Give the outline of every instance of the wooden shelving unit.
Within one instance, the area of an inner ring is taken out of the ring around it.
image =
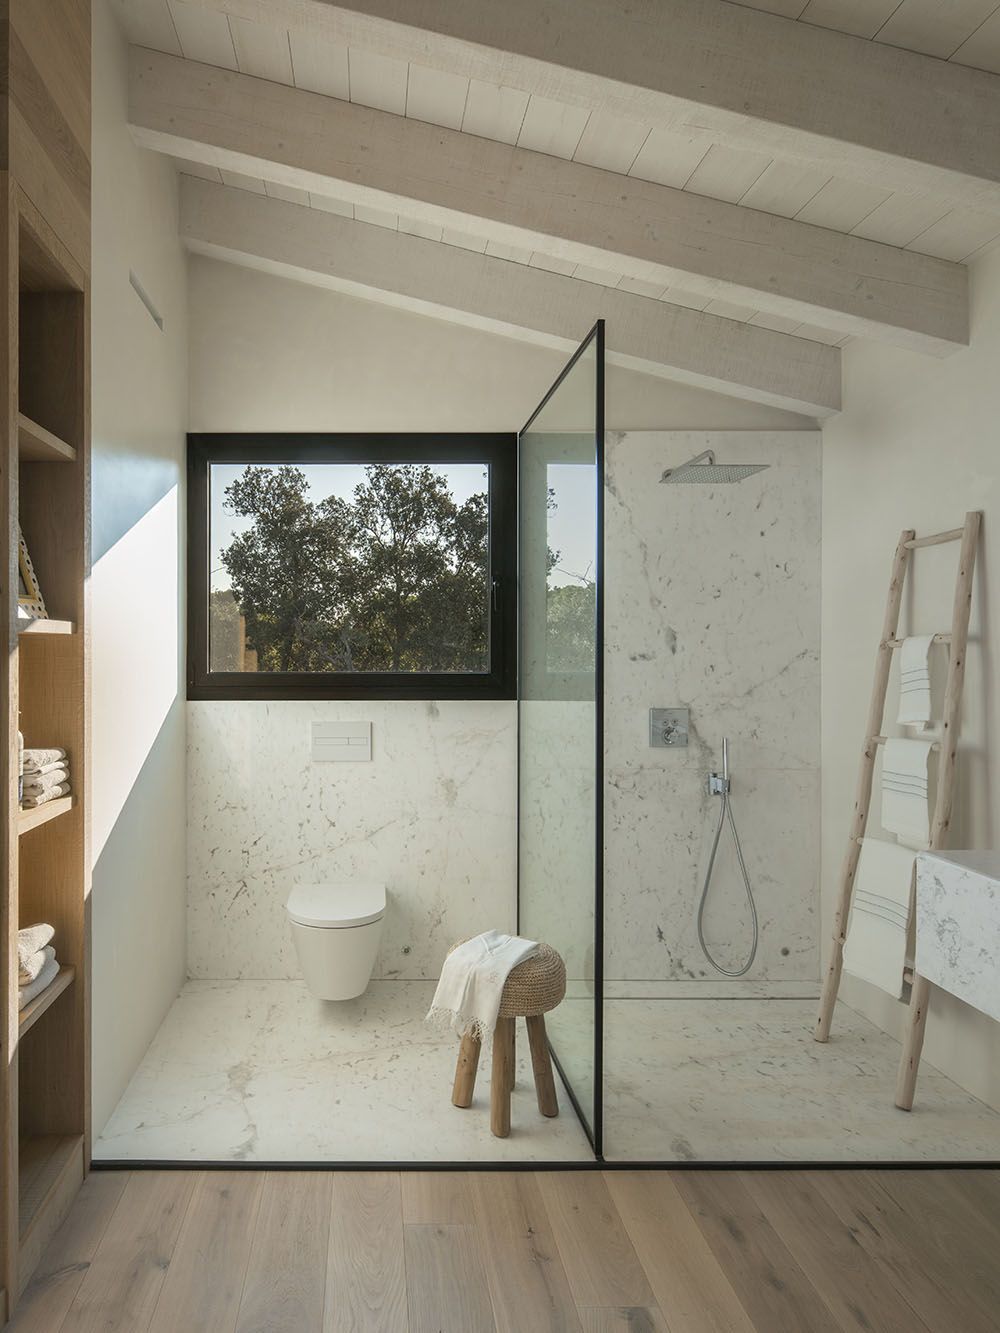
[[[55,1001],[75,981],[76,969],[70,966],[63,966],[55,980],[40,994],[19,1011],[19,1033],[21,1038],[49,1008]]]
[[[0,1080],[0,1321],[8,1320],[44,1249],[68,1209],[90,1165],[89,1083],[89,684],[87,590],[90,567],[89,543],[90,7],[88,0],[48,0],[1,7],[0,96],[9,101],[0,120],[0,216],[4,230],[0,276],[6,355],[0,359],[0,389],[5,415],[6,456],[0,462],[0,506],[7,539],[8,649],[0,661],[6,706],[0,714],[8,762],[0,824],[5,886],[0,911],[5,947],[0,953],[0,990],[6,1006]],[[73,794],[28,811],[18,807],[17,729],[28,747],[66,747]],[[52,924],[60,972],[47,989],[19,1011],[15,939],[18,927],[42,921]],[[49,613],[48,618],[25,621],[17,616],[17,528],[21,527]]]
[[[23,413],[18,413],[18,447],[20,461],[65,462],[75,461],[76,450],[42,426],[32,420]]]
[[[32,620],[19,621],[17,626],[19,635],[72,635],[75,631],[73,621],[49,618],[39,618]]]
[[[38,807],[19,810],[17,823],[18,835],[22,836],[26,833],[72,810],[74,806],[74,798],[71,794],[56,799]]]

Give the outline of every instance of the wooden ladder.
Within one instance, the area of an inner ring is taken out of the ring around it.
[[[952,817],[960,717],[974,569],[982,518],[981,512],[969,512],[962,527],[918,539],[913,529],[902,531],[895,553],[875,671],[850,833],[840,879],[831,956],[825,977],[815,1034],[817,1042],[828,1041],[843,968],[843,952],[855,878],[870,811],[876,753],[886,738],[882,733],[886,698],[894,650],[903,642],[897,637],[904,583],[913,550],[960,540],[960,548],[950,633],[935,634],[934,641],[951,645],[939,748],[938,784],[929,842],[931,851],[944,847]],[[896,1106],[911,1110],[925,1026],[930,983],[914,973],[896,1092]]]

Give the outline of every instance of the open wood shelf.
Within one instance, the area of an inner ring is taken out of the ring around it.
[[[72,635],[75,631],[74,622],[67,620],[40,617],[35,619],[18,622],[18,634],[23,635],[41,636],[48,635]]]
[[[41,1135],[21,1139],[18,1146],[18,1178],[19,1184],[18,1207],[19,1232],[22,1240],[30,1227],[38,1222],[44,1212],[62,1193],[60,1188],[66,1176],[82,1170],[83,1134],[77,1135]]]
[[[18,453],[20,461],[63,462],[74,462],[78,454],[73,447],[20,411],[18,417]]]
[[[22,1037],[48,1009],[54,1002],[75,981],[76,971],[73,966],[63,966],[51,984],[24,1007],[19,1013],[19,1033]]]
[[[36,807],[20,810],[18,817],[18,833],[19,837],[35,828],[47,823],[71,810],[74,804],[74,797],[69,794]]]

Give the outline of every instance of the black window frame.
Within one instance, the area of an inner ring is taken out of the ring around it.
[[[187,607],[187,699],[192,700],[277,700],[310,699],[430,700],[517,699],[517,616],[516,433],[323,433],[195,432],[187,435]],[[489,472],[490,663],[488,671],[479,673],[212,672],[209,668],[209,608],[210,552],[209,470],[212,463],[281,465],[301,463],[398,464],[488,464]]]

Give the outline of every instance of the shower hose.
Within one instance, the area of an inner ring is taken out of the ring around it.
[[[721,802],[718,822],[715,832],[697,914],[697,933],[700,946],[708,962],[723,976],[736,979],[746,974],[753,964],[758,947],[759,929],[755,902],[748,873],[731,807],[728,772],[728,756],[726,752],[724,763],[724,775],[721,780],[714,773],[709,781],[709,791],[720,796]],[[751,918],[752,940],[750,951],[745,963],[736,970],[730,970],[720,965],[711,953],[704,935],[703,921],[709,895],[713,871],[723,828],[727,818],[731,830]]]

